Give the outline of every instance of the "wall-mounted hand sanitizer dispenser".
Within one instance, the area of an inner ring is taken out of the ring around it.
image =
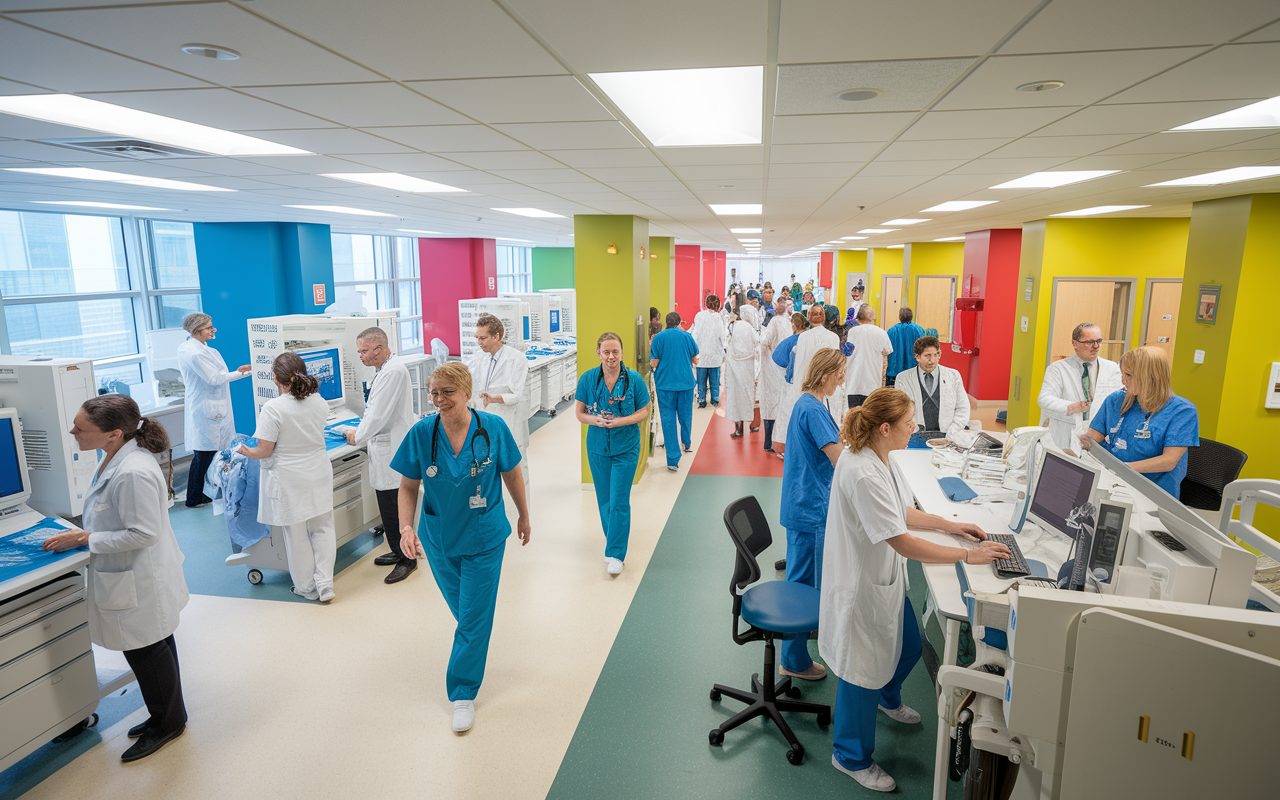
[[[1264,408],[1271,409],[1280,409],[1280,362],[1272,362],[1264,402]]]

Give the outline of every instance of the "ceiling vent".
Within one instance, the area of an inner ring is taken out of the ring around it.
[[[114,138],[68,139],[54,139],[38,140],[42,143],[88,152],[138,159],[163,159],[209,157],[209,154],[138,139],[116,137]]]

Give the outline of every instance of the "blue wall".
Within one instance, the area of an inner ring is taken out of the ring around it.
[[[332,304],[334,291],[330,228],[326,225],[290,223],[196,223],[194,228],[203,310],[212,317],[219,335],[209,344],[221,353],[231,370],[249,362],[247,319],[301,313],[322,313],[325,306],[313,304],[313,284],[324,283],[326,304]],[[230,384],[237,432],[252,434],[255,426],[251,380],[247,378]]]

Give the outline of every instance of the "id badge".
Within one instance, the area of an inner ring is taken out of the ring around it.
[[[487,508],[487,498],[478,494],[469,498],[469,507],[473,510]]]

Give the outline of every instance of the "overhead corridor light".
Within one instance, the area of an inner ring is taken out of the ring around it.
[[[897,219],[884,222],[883,225],[888,225],[907,226],[932,221],[928,219],[920,219],[904,218],[902,219]]]
[[[399,232],[411,233],[413,234],[436,235],[448,235],[439,232],[411,229],[398,229]]]
[[[243,134],[189,122],[84,97],[66,94],[0,96],[0,112],[53,123],[162,143],[210,154],[231,157],[286,155],[312,155],[310,151],[279,144]]]
[[[1067,217],[1099,215],[1143,208],[1149,208],[1151,205],[1105,205],[1048,215],[1052,217]]]
[[[762,204],[710,204],[710,208],[715,214],[723,216],[738,215],[758,215],[762,214]]]
[[[427,193],[466,192],[466,190],[393,172],[379,172],[377,173],[326,173],[319,176],[356,183],[415,193]]]
[[[155,188],[191,191],[208,191],[231,192],[236,190],[206,185],[167,179],[153,178],[90,168],[76,167],[72,168],[4,168],[9,171],[65,178],[112,182]]]
[[[738,241],[742,243],[758,243],[762,242],[762,239],[758,238],[739,238]]]
[[[746,66],[602,73],[592,73],[588,75],[656,147],[749,145],[762,143],[764,66]]]
[[[905,247],[905,245],[901,244],[896,244],[894,245],[889,245],[888,244],[887,249],[901,249]]]
[[[119,204],[105,202],[85,201],[31,201],[31,203],[52,205],[89,207],[109,209],[135,210],[158,211],[167,211],[172,209]]]
[[[1280,167],[1249,166],[1223,170],[1147,185],[1147,187],[1207,186],[1226,184],[1259,179],[1280,175]]]
[[[947,237],[935,239],[932,241],[937,242],[945,242],[964,241],[966,237],[962,236],[955,236],[953,237]]]
[[[995,201],[975,200],[977,201],[948,201],[922,210],[922,213],[935,212],[954,212],[968,210],[999,202]]]
[[[869,229],[864,229],[858,232],[860,233],[869,234],[880,234],[884,233],[893,232],[898,229],[882,228],[871,228]]]
[[[491,210],[528,217],[541,218],[564,218],[564,215],[546,211],[535,208],[492,208]]]
[[[367,216],[392,217],[396,215],[386,213],[342,206],[322,205],[285,205],[281,207],[338,213]]]
[[[845,241],[860,240],[864,240],[869,237],[863,236],[846,236],[840,238]]]
[[[1076,171],[1053,171],[1039,172],[990,187],[992,189],[1054,188],[1090,180],[1122,172],[1118,170],[1078,170]]]
[[[1218,114],[1173,128],[1171,132],[1206,130],[1219,130],[1269,128],[1280,127],[1280,97],[1274,97],[1267,100],[1260,101],[1234,110]]]
[[[749,234],[762,233],[762,228],[730,228],[730,233],[741,234]]]
[[[515,238],[503,237],[494,237],[495,239],[503,241],[519,242],[524,243],[533,243],[534,240],[528,240]]]

